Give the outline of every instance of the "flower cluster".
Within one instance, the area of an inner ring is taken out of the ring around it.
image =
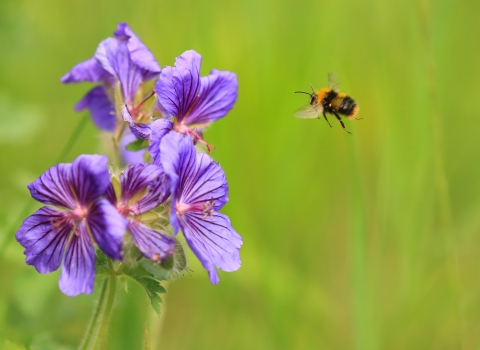
[[[243,240],[232,226],[228,217],[218,211],[228,202],[228,185],[222,168],[208,154],[196,151],[195,143],[204,144],[210,153],[212,147],[203,139],[203,131],[210,123],[225,116],[232,108],[236,100],[238,87],[236,75],[232,72],[213,70],[206,76],[200,77],[201,56],[191,49],[176,58],[174,67],[160,68],[152,54],[125,23],[120,23],[112,37],[100,42],[93,57],[75,66],[61,79],[63,83],[90,82],[98,83],[74,106],[77,111],[88,109],[94,123],[100,130],[112,133],[113,146],[124,161],[122,169],[109,170],[108,157],[99,155],[80,155],[72,163],[55,165],[28,186],[33,198],[46,205],[27,218],[16,233],[16,239],[25,249],[26,263],[33,266],[41,273],[49,273],[62,267],[59,285],[62,292],[70,296],[93,292],[96,264],[96,248],[119,265],[138,264],[138,260],[147,259],[159,266],[170,259],[174,259],[180,241],[174,237],[181,230],[187,244],[208,272],[211,283],[219,283],[217,268],[226,271],[236,271],[241,265],[239,251]]]

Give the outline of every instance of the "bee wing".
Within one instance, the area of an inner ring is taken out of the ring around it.
[[[314,105],[308,105],[302,108],[301,108],[294,113],[295,117],[303,119],[309,119],[318,118],[321,113],[323,112],[323,108],[320,104],[316,104]]]
[[[328,77],[329,87],[333,90],[337,92],[339,91],[338,84],[338,80],[335,74],[333,73],[328,73]]]

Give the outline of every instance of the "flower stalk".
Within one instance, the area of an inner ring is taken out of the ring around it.
[[[102,344],[103,341],[106,341],[107,337],[106,337],[111,315],[116,292],[116,276],[112,275],[113,276],[106,277],[103,282],[101,292],[91,320],[88,326],[81,344],[78,350],[91,350],[99,348]]]

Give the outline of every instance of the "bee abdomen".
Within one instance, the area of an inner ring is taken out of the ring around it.
[[[354,117],[358,109],[356,103],[351,97],[347,96],[345,97],[344,97],[342,102],[338,110],[338,113],[349,117],[352,118]]]

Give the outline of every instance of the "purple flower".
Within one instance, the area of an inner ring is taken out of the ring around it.
[[[93,82],[98,82],[102,84],[90,90],[75,107],[76,112],[86,108],[90,110],[94,122],[101,130],[113,131],[115,127],[115,107],[109,96],[114,94],[113,89],[117,81],[120,85],[124,102],[131,106],[135,99],[139,85],[145,81],[155,79],[160,73],[160,67],[152,54],[125,23],[119,23],[113,37],[105,39],[99,44],[93,57],[76,65],[65,75],[61,79],[62,83]]]
[[[194,140],[206,144],[210,151],[211,147],[203,139],[200,131],[212,122],[225,116],[232,108],[237,98],[238,92],[238,82],[235,74],[227,71],[212,70],[210,75],[200,77],[201,56],[191,49],[175,59],[175,67],[164,67],[155,86],[159,104],[169,117],[175,117],[174,130],[183,134],[189,134]]]
[[[220,281],[215,267],[228,272],[237,270],[241,265],[239,250],[243,242],[241,237],[233,228],[228,217],[218,212],[228,202],[228,186],[223,169],[205,153],[196,153],[191,139],[180,134],[170,132],[162,140],[160,150],[163,168],[170,181],[172,202],[172,210],[170,222],[174,228],[175,234],[181,229],[189,246],[201,262],[204,268],[208,271],[211,283],[215,284]]]
[[[114,259],[121,259],[122,242],[127,222],[107,200],[102,198],[110,182],[106,157],[97,155],[80,155],[73,163],[61,164],[52,167],[32,183],[28,187],[34,199],[50,206],[44,206],[32,215],[26,218],[16,234],[16,239],[25,249],[26,263],[33,266],[41,273],[48,273],[58,269],[63,261],[63,265],[59,285],[62,292],[71,297],[83,293],[91,293],[93,289],[95,266],[95,256],[94,241],[108,255]]]
[[[121,174],[120,181],[121,193],[118,201],[114,191],[113,185],[109,186],[106,195],[107,198],[128,221],[128,229],[136,245],[145,257],[158,263],[171,256],[174,251],[175,243],[173,238],[163,233],[148,227],[142,223],[142,214],[150,211],[158,206],[166,200],[170,193],[165,178],[162,168],[155,165],[142,163],[128,168]]]

